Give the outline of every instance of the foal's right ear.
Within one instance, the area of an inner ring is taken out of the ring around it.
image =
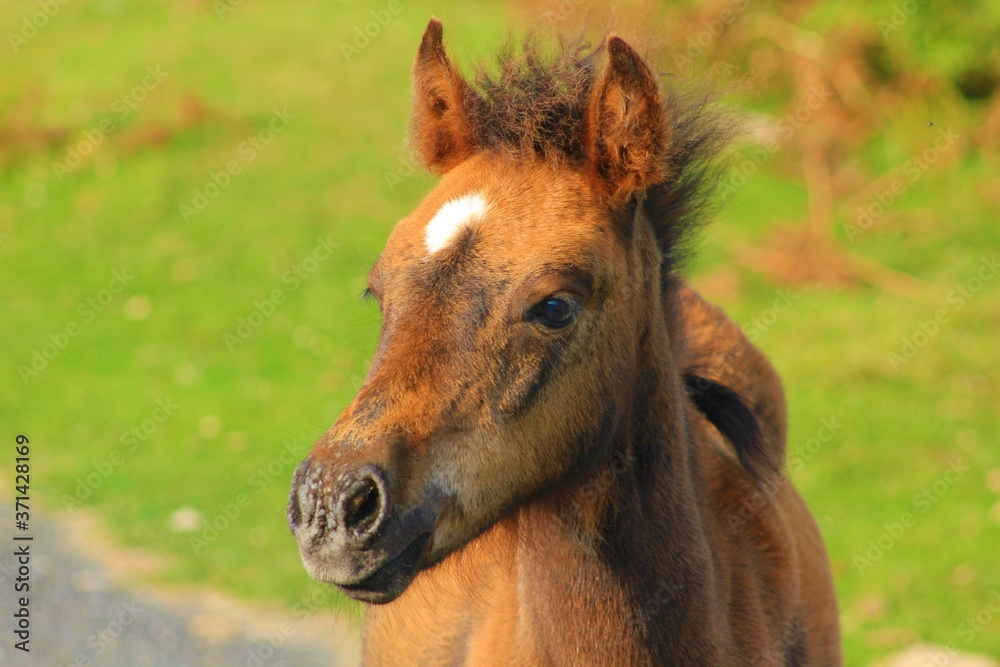
[[[449,61],[442,42],[442,24],[436,19],[431,19],[426,28],[419,48],[413,73],[412,128],[413,140],[424,165],[435,172],[444,173],[473,154],[474,146],[465,106],[475,93]]]
[[[656,78],[641,57],[621,37],[611,36],[606,43],[608,62],[592,93],[586,109],[584,142],[590,169],[614,199],[625,199],[667,177],[663,156],[668,140],[664,111]]]

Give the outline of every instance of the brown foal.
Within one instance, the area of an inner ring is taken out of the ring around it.
[[[472,85],[452,66],[443,47],[441,23],[430,21],[414,68],[413,137],[424,164],[444,177],[419,206],[396,225],[368,280],[384,319],[378,347],[364,386],[294,474],[287,515],[309,574],[366,603],[365,658],[367,665],[831,666],[841,664],[837,609],[825,547],[809,511],[784,474],[785,406],[781,383],[771,365],[722,312],[706,303],[677,276],[680,249],[703,213],[728,125],[716,106],[661,89],[645,61],[618,36],[594,49],[568,42],[547,57],[532,41],[501,56],[496,73],[482,72]]]

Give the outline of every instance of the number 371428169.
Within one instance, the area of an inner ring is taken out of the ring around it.
[[[27,435],[20,434],[16,437],[15,478],[15,489],[17,494],[15,502],[16,521],[29,521],[30,477],[30,441]]]

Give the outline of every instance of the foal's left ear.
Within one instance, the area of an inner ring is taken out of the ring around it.
[[[640,56],[621,38],[612,35],[606,42],[608,61],[605,70],[591,94],[586,113],[584,145],[587,151],[588,168],[603,185],[613,199],[622,200],[666,178],[667,171],[663,157],[668,138],[661,96],[655,77]]]
[[[444,48],[442,24],[436,19],[431,19],[425,30],[418,52],[413,72],[412,127],[412,136],[424,165],[435,172],[444,173],[473,154],[475,148],[466,110],[466,104],[476,94],[449,60]]]

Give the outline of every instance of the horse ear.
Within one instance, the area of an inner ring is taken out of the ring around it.
[[[667,142],[667,133],[662,100],[655,77],[639,55],[621,38],[612,35],[606,42],[608,62],[591,95],[586,112],[585,139],[588,167],[614,199],[624,199],[666,178],[667,171],[663,157]]]
[[[419,48],[413,74],[413,101],[412,136],[423,163],[427,168],[440,173],[444,173],[474,153],[474,144],[465,105],[475,94],[448,59],[442,40],[443,31],[442,24],[436,19],[431,19],[426,28]]]

